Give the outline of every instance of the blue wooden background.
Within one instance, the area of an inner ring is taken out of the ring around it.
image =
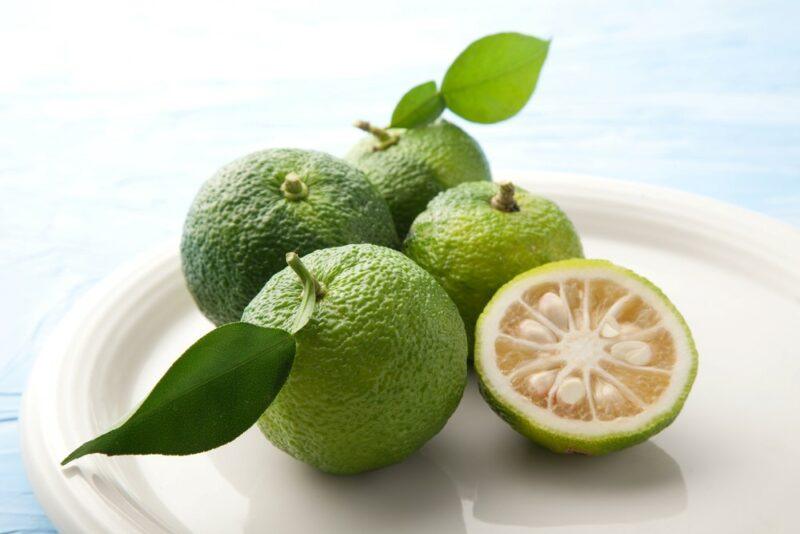
[[[198,185],[223,163],[263,146],[298,146],[342,154],[360,136],[349,124],[358,117],[385,123],[397,98],[414,83],[441,78],[447,65],[467,43],[485,34],[512,29],[555,39],[536,96],[514,120],[491,126],[468,125],[469,131],[482,143],[495,169],[536,169],[573,171],[669,186],[725,200],[800,226],[800,3],[787,0],[748,2],[539,1],[405,0],[401,1],[181,2],[36,1],[6,0],[0,4],[0,325],[0,532],[52,529],[31,492],[19,459],[17,412],[31,362],[44,339],[77,296],[116,267],[156,243],[178,236],[185,211]]]

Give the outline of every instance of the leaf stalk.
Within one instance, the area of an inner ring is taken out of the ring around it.
[[[492,196],[491,203],[492,207],[498,210],[506,212],[514,212],[519,211],[519,207],[514,197],[515,193],[515,187],[511,182],[507,181],[499,183],[499,189],[496,195]]]
[[[375,126],[367,121],[359,120],[354,123],[355,127],[373,135],[379,142],[371,149],[374,151],[381,151],[397,143],[400,138],[399,136],[390,132],[386,129]]]
[[[291,172],[286,175],[280,188],[285,198],[291,201],[303,200],[308,196],[309,190],[307,185],[303,181],[300,176],[293,172]]]

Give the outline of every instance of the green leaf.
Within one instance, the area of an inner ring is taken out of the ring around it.
[[[414,87],[404,94],[393,111],[390,127],[399,128],[410,128],[423,125],[431,122],[440,116],[445,107],[445,102],[434,81],[429,81]]]
[[[499,33],[482,38],[469,45],[456,59],[448,70],[444,78],[441,91],[448,108],[458,115],[468,120],[481,123],[494,123],[512,117],[524,107],[534,90],[549,49],[550,42],[519,33]]]
[[[294,337],[282,330],[261,327],[245,323],[230,323],[213,330],[195,343],[173,364],[134,413],[119,426],[79,447],[62,461],[62,465],[87,454],[100,453],[108,455],[147,454],[186,455],[210,450],[233,440],[253,425],[270,404],[288,377],[295,353]]]

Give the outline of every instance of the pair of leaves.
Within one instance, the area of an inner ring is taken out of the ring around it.
[[[122,424],[80,446],[62,461],[62,466],[86,454],[99,453],[109,455],[146,454],[186,455],[206,451],[230,442],[252,426],[273,401],[288,377],[296,350],[294,336],[283,330],[238,322],[220,326],[197,341],[176,360],[137,409]],[[300,275],[303,286],[302,300],[292,326],[293,333],[299,331],[308,321],[314,309],[319,286],[294,253],[289,254],[286,261]]]
[[[514,116],[525,106],[534,91],[548,52],[550,42],[520,33],[499,33],[482,38],[472,43],[459,55],[446,72],[440,92],[433,81],[415,86],[403,96],[392,114],[391,127],[409,128],[426,124],[434,120],[447,108],[463,118],[477,123],[495,123]]]

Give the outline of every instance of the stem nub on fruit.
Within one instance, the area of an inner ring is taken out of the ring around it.
[[[510,212],[514,212],[519,211],[519,207],[514,198],[515,188],[511,182],[501,182],[499,185],[499,190],[497,194],[491,198],[491,203],[492,207],[501,211]]]
[[[308,195],[308,187],[296,173],[291,172],[286,175],[280,188],[284,196],[288,200],[295,201],[305,199]]]
[[[297,275],[302,283],[304,283],[308,280],[312,281],[314,286],[317,299],[321,299],[325,295],[327,290],[323,284],[317,280],[305,266],[302,262],[298,254],[294,252],[286,253],[286,261],[287,263]]]
[[[372,151],[381,151],[397,143],[400,139],[398,135],[391,133],[387,130],[373,125],[367,121],[359,120],[354,123],[354,126],[364,131],[373,135],[378,140],[378,144],[372,147]]]

